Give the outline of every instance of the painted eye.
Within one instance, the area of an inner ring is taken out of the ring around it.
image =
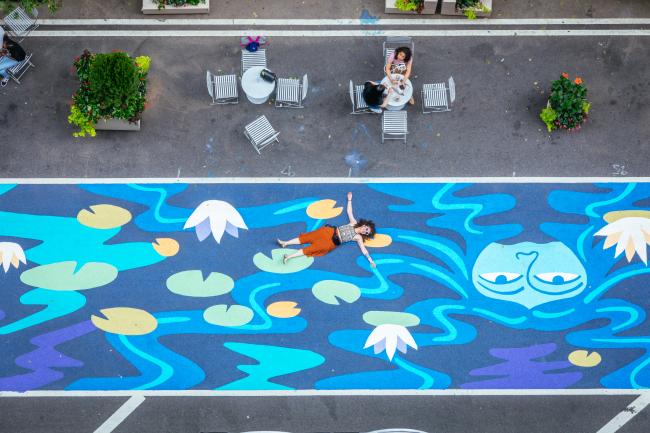
[[[479,277],[485,280],[495,284],[505,284],[513,282],[517,280],[523,276],[517,273],[499,272],[494,273],[488,273],[480,274]]]
[[[536,274],[535,278],[545,283],[557,285],[565,284],[570,283],[574,281],[579,278],[579,276],[571,273],[553,272],[546,273]]]

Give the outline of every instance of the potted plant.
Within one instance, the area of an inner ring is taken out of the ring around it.
[[[441,11],[441,14],[446,15],[464,15],[469,19],[475,19],[479,16],[488,16],[491,14],[492,4],[492,0],[443,0]]]
[[[418,14],[435,14],[438,3],[439,0],[385,0],[385,13]]]
[[[76,136],[95,135],[95,129],[140,130],[140,117],[145,108],[145,101],[150,58],[146,56],[141,56],[134,59],[124,52],[116,52],[104,54],[95,54],[85,49],[82,55],[75,59],[74,64],[80,85],[73,97],[70,116],[68,122],[75,125],[81,129],[72,135]]]
[[[205,13],[209,13],[209,0],[143,0],[141,11],[145,14],[184,14]]]
[[[546,125],[549,132],[555,129],[564,129],[570,131],[580,130],[581,126],[587,119],[590,107],[590,103],[586,100],[587,90],[583,83],[582,78],[576,77],[572,82],[567,73],[562,73],[560,79],[553,81],[552,86],[551,93],[546,106],[540,113],[540,117]]]
[[[7,13],[19,6],[25,11],[29,12],[42,5],[46,5],[51,13],[55,13],[59,6],[59,2],[56,0],[2,0],[0,3],[0,11]]]

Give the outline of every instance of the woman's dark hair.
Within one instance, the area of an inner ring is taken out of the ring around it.
[[[386,88],[385,86],[381,84],[375,85],[370,82],[366,82],[364,86],[363,96],[365,101],[370,105],[381,105],[383,101],[383,94]]]
[[[370,230],[370,232],[368,235],[364,234],[360,234],[365,241],[366,240],[374,238],[374,237],[376,233],[375,224],[372,220],[360,219],[359,219],[357,223],[353,226],[356,228],[366,225]]]
[[[396,47],[394,54],[394,58],[397,59],[397,57],[400,52],[404,53],[405,57],[404,59],[404,63],[408,63],[412,57],[412,53],[410,48],[406,47],[398,47],[397,49]]]

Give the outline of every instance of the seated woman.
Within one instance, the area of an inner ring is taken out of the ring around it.
[[[384,70],[387,77],[392,84],[398,84],[398,79],[393,75],[398,74],[402,75],[404,82],[410,78],[412,70],[412,53],[409,47],[398,47],[388,58]],[[414,98],[411,98],[409,102],[412,106],[415,103]]]
[[[0,82],[0,87],[5,87],[9,80],[7,70],[15,66],[26,57],[25,52],[19,44],[10,39],[7,35],[3,33],[3,41],[2,48],[0,51],[0,75],[2,79]]]
[[[368,81],[364,84],[363,97],[365,102],[372,111],[377,113],[381,113],[383,108],[387,107],[388,101],[387,97],[393,90],[393,88],[388,89],[382,84],[372,81]]]

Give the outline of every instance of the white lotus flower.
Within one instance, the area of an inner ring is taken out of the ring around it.
[[[208,200],[201,203],[188,218],[184,226],[184,229],[195,227],[196,233],[199,241],[203,241],[211,233],[215,240],[219,243],[223,235],[224,231],[235,237],[238,237],[238,228],[244,229],[248,229],[243,219],[237,210],[233,206],[226,202],[218,200]]]
[[[390,362],[398,349],[401,353],[407,353],[407,345],[417,350],[418,346],[412,336],[406,327],[400,325],[390,324],[381,324],[374,329],[368,337],[364,346],[364,349],[374,345],[374,353],[377,354],[385,350]]]
[[[5,273],[7,273],[11,264],[14,268],[18,268],[20,262],[26,265],[26,258],[23,249],[19,244],[11,242],[0,242],[0,260]]]
[[[628,262],[631,262],[636,252],[643,262],[647,265],[647,249],[646,245],[650,243],[650,219],[643,217],[624,217],[612,221],[593,235],[606,237],[603,249],[607,249],[616,244],[615,257],[618,257],[624,250]]]

